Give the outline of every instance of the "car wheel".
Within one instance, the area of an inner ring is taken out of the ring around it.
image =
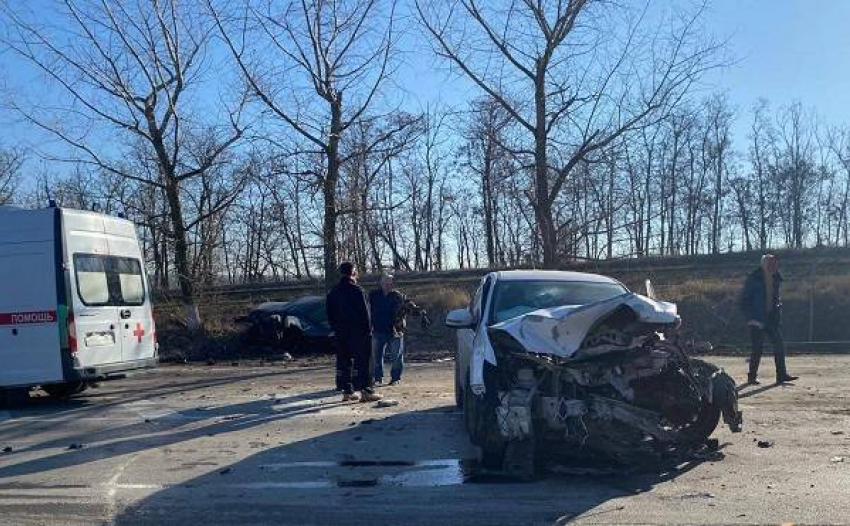
[[[281,335],[277,346],[280,351],[294,353],[304,351],[306,346],[306,341],[302,329],[291,328],[284,331]]]
[[[701,443],[708,439],[716,428],[719,422],[721,414],[721,409],[713,404],[705,404],[701,408],[699,413],[694,421],[690,423],[680,431],[682,437],[686,442],[693,443]]]
[[[535,441],[531,439],[512,441],[507,443],[504,450],[503,467],[506,474],[510,476],[524,481],[528,481],[533,479],[535,475]]]
[[[463,409],[465,427],[469,436],[470,440],[473,444],[478,445],[478,423],[477,406],[475,398],[468,384],[462,388],[461,387],[462,398],[461,406]]]
[[[86,390],[87,386],[86,382],[79,381],[81,382],[73,382],[43,385],[42,388],[50,397],[61,400],[66,399],[73,395],[81,393]]]
[[[464,396],[463,387],[461,383],[461,376],[459,356],[456,354],[455,360],[454,375],[454,390],[456,407],[460,408],[464,408]]]
[[[0,388],[0,407],[13,408],[26,405],[29,400],[29,388]]]

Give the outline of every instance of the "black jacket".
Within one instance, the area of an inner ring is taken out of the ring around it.
[[[406,331],[406,316],[411,313],[424,316],[424,310],[398,290],[394,290],[385,295],[382,289],[377,289],[369,292],[369,303],[373,329],[376,333],[400,335]]]
[[[344,276],[337,285],[328,293],[326,305],[328,319],[332,329],[338,334],[344,334],[367,335],[371,334],[371,323],[365,294],[362,288],[348,278]]]
[[[781,311],[782,305],[780,292],[781,284],[783,280],[781,274],[775,273],[773,281],[773,300],[774,304],[770,310],[766,304],[765,293],[765,285],[764,274],[761,267],[748,274],[740,298],[740,305],[744,315],[747,320],[755,320],[765,323],[768,321],[769,316],[778,322],[781,318]]]

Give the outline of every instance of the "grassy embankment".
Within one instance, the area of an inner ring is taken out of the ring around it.
[[[738,295],[746,273],[757,265],[759,254],[730,254],[726,255],[679,258],[653,258],[572,265],[571,269],[606,274],[618,278],[634,290],[643,292],[645,279],[651,279],[660,298],[678,303],[688,337],[701,341],[710,341],[719,351],[736,352],[744,347],[746,334],[743,320],[738,308]],[[850,351],[850,345],[823,342],[850,341],[850,250],[820,250],[780,252],[786,282],[783,290],[785,335],[791,351]],[[233,319],[261,301],[293,299],[304,295],[321,293],[321,283],[250,286],[222,288],[204,295],[200,306],[210,338],[202,340],[189,338],[180,326],[176,302],[164,297],[157,304],[157,322],[163,356],[192,359],[218,358],[223,359],[264,356],[269,350],[244,348],[237,339],[238,328]],[[446,312],[466,305],[484,271],[453,271],[443,273],[398,275],[400,289],[428,309],[435,323],[427,330],[422,330],[415,319],[411,319],[408,348],[411,358],[451,356],[453,333],[441,324]],[[364,285],[367,289],[375,286],[373,278],[366,278]]]

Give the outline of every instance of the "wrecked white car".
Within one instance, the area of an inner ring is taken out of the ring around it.
[[[457,404],[463,407],[466,426],[473,443],[481,448],[485,463],[519,477],[533,476],[537,454],[553,444],[560,451],[593,452],[625,461],[703,445],[719,423],[721,415],[733,432],[740,431],[742,422],[735,383],[722,369],[688,356],[675,335],[680,324],[675,305],[630,292],[622,283],[604,276],[573,272],[537,271],[493,272],[484,277],[469,307],[448,313],[446,325],[457,330],[458,343],[455,380]]]

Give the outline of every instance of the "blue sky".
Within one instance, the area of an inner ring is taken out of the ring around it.
[[[725,91],[738,114],[735,129],[735,141],[740,148],[746,140],[750,119],[749,110],[759,97],[765,97],[775,107],[798,101],[817,112],[825,124],[850,123],[850,0],[710,0],[704,20],[706,31],[720,38],[729,38],[729,52],[735,59],[734,65],[707,75],[705,89]],[[466,84],[447,79],[444,70],[435,71],[433,59],[422,52],[415,54],[404,75],[413,81],[399,80],[411,90],[410,99],[422,103],[439,101],[452,103],[480,93]],[[655,0],[655,6],[664,6],[676,0]]]
[[[850,17],[850,0],[711,0],[705,20],[705,29],[719,37],[730,37],[730,53],[738,59],[736,64],[722,71],[712,73],[706,80],[710,89],[725,91],[738,113],[734,136],[736,146],[743,150],[750,119],[748,110],[759,97],[766,97],[775,107],[800,100],[808,107],[815,110],[826,124],[850,123],[850,31],[846,28]],[[444,68],[436,68],[434,59],[424,45],[406,54],[406,64],[397,83],[407,89],[406,104],[412,111],[439,102],[457,105],[480,93],[464,82],[448,78]],[[33,84],[32,73],[8,53],[0,53],[0,83],[13,90]],[[5,130],[0,136],[0,145],[6,146],[30,143],[38,140],[33,133],[12,122],[0,107],[0,126]],[[663,6],[678,0],[655,0],[656,5]],[[218,87],[210,86],[210,91],[218,91]]]
[[[850,32],[847,25],[850,20],[850,0],[715,0],[707,17],[707,27],[716,33],[730,35],[732,50],[739,60],[738,64],[708,79],[719,88],[727,91],[730,99],[743,114],[758,97],[766,97],[774,106],[798,101],[815,109],[826,124],[850,123]],[[749,120],[748,115],[739,115],[738,129],[745,128]]]

